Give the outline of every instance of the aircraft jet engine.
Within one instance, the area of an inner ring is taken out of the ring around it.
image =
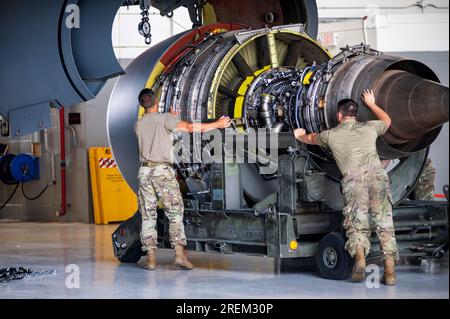
[[[237,24],[215,24],[180,34],[150,49],[135,60],[126,71],[115,88],[110,101],[108,119],[110,141],[117,162],[129,184],[136,190],[136,179],[138,168],[137,146],[133,131],[133,124],[138,118],[139,107],[136,97],[143,87],[153,88],[159,94],[161,111],[168,111],[170,106],[180,110],[183,119],[191,121],[212,120],[225,115],[235,119],[238,131],[268,129],[275,133],[290,132],[296,128],[304,128],[309,132],[319,133],[337,126],[336,109],[337,102],[344,98],[352,98],[360,103],[361,111],[359,116],[361,121],[374,120],[374,115],[363,105],[360,96],[366,88],[374,88],[379,103],[393,118],[392,128],[378,143],[380,157],[393,162],[390,172],[395,203],[403,200],[409,193],[419,176],[426,158],[428,148],[438,135],[443,125],[449,118],[449,89],[439,83],[437,76],[425,65],[416,61],[384,55],[365,46],[348,47],[335,57],[331,57],[321,45],[305,33],[302,25],[291,25],[252,30]],[[309,147],[311,169],[324,173],[326,177],[323,187],[328,190],[325,201],[336,210],[343,207],[339,188],[341,176],[331,155],[325,148]],[[241,168],[243,176],[243,189],[248,202],[257,202],[280,189],[277,180],[260,175],[253,165],[243,164]],[[207,191],[211,185],[204,181],[201,186],[191,184],[193,188]],[[191,169],[191,175],[200,173]],[[189,181],[189,173],[183,176]]]

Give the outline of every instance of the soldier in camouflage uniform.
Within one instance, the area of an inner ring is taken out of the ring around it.
[[[436,176],[436,170],[433,165],[431,159],[427,159],[424,169],[420,178],[419,179],[418,183],[413,192],[414,199],[416,200],[433,201],[434,199],[435,184]]]
[[[390,191],[390,183],[388,175],[384,169],[375,166],[371,166],[355,170],[344,175],[342,182],[342,187],[345,203],[344,212],[344,227],[347,231],[348,240],[345,247],[351,256],[355,256],[359,247],[363,247],[365,256],[369,253],[371,244],[370,238],[374,229],[380,240],[380,245],[385,256],[392,256],[398,259],[398,254],[393,224],[392,209],[392,197]]]
[[[180,121],[178,113],[174,112],[159,114],[158,109],[159,102],[154,92],[149,89],[144,89],[139,96],[139,102],[146,111],[145,115],[135,124],[135,132],[138,140],[141,165],[138,176],[139,187],[138,194],[139,209],[142,215],[142,228],[141,233],[142,249],[147,252],[147,260],[143,268],[153,271],[156,267],[156,254],[158,242],[158,236],[156,227],[158,202],[162,205],[169,222],[169,233],[171,245],[175,250],[175,265],[183,269],[192,270],[193,266],[184,255],[184,248],[186,244],[186,239],[183,222],[184,210],[183,199],[177,179],[175,171],[172,166],[173,160],[173,140],[171,135],[174,130],[179,130],[191,133],[225,128],[231,126],[231,121],[228,117],[224,117],[214,123],[205,124]]]
[[[142,225],[141,240],[145,251],[157,248],[157,243],[158,235],[156,229],[156,224],[158,201],[164,205],[164,209],[169,222],[169,232],[171,244],[174,248],[177,245],[186,246],[186,239],[183,224],[183,217],[184,207],[183,200],[176,177],[175,169],[168,165],[156,165],[152,167],[142,166],[138,176],[139,187],[138,194],[139,208],[142,214]]]
[[[342,100],[338,106],[338,114],[339,126],[331,130],[318,134],[307,134],[303,128],[295,131],[296,138],[304,143],[330,148],[338,166],[343,175],[342,186],[345,204],[343,212],[345,218],[344,223],[348,240],[346,244],[346,249],[355,260],[355,264],[352,275],[352,279],[359,282],[365,280],[366,257],[369,253],[371,244],[370,239],[373,231],[377,232],[384,257],[385,267],[384,271],[383,282],[388,285],[395,285],[396,281],[395,272],[395,264],[398,260],[398,250],[395,235],[392,212],[392,198],[390,190],[390,180],[379,159],[376,144],[377,138],[387,132],[391,124],[390,116],[376,105],[373,91],[368,90],[363,93],[363,101],[380,120],[364,123],[356,121],[358,105],[354,100]]]

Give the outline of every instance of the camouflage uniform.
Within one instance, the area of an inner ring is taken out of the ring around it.
[[[343,175],[342,186],[345,204],[343,212],[345,219],[343,225],[347,232],[347,239],[346,248],[351,256],[355,257],[357,246],[363,247],[367,256],[370,251],[371,242],[370,240],[373,230],[378,234],[384,256],[393,256],[398,259],[398,253],[393,222],[392,209],[392,201],[389,178],[380,161],[376,145],[377,138],[387,132],[388,128],[387,124],[381,121],[358,122],[354,119],[348,119],[335,128],[321,133],[318,137],[319,145],[330,148],[338,166]]]
[[[177,183],[175,170],[170,166],[162,164],[154,167],[141,167],[138,175],[139,187],[138,193],[139,209],[142,215],[142,221],[141,240],[143,245],[142,249],[146,251],[157,248],[157,243],[158,236],[156,226],[158,201],[164,205],[165,213],[169,221],[169,230],[170,240],[172,247],[178,244],[186,247],[186,240],[183,222],[184,205],[178,182]]]
[[[433,166],[431,159],[428,159],[425,165],[424,171],[423,171],[418,183],[416,187],[413,192],[415,200],[420,200],[431,201],[435,199],[433,194],[435,190],[436,169]]]
[[[356,249],[359,245],[364,248],[366,256],[370,253],[371,239],[373,229],[377,233],[384,256],[392,256],[398,260],[398,250],[395,235],[392,212],[392,196],[390,190],[390,181],[388,176],[383,168],[367,166],[346,174],[342,181],[342,185],[345,202],[345,207],[343,212],[345,217],[344,226],[347,232],[347,238],[346,249],[353,258],[356,253]]]

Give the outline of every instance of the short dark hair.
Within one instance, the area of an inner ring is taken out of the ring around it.
[[[338,104],[338,112],[347,117],[357,117],[358,113],[359,106],[358,105],[354,100],[350,99],[342,99]]]
[[[146,88],[141,91],[139,95],[139,102],[146,110],[150,108],[152,108],[156,101],[156,95],[154,91],[150,89]],[[145,102],[144,98],[147,97],[151,98],[151,102],[149,105],[145,105],[144,106]]]

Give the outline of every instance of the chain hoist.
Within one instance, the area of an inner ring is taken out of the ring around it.
[[[152,41],[151,28],[149,16],[149,11],[151,7],[151,0],[140,0],[140,4],[142,20],[139,24],[138,28],[139,32],[145,39],[145,44],[150,45]]]

